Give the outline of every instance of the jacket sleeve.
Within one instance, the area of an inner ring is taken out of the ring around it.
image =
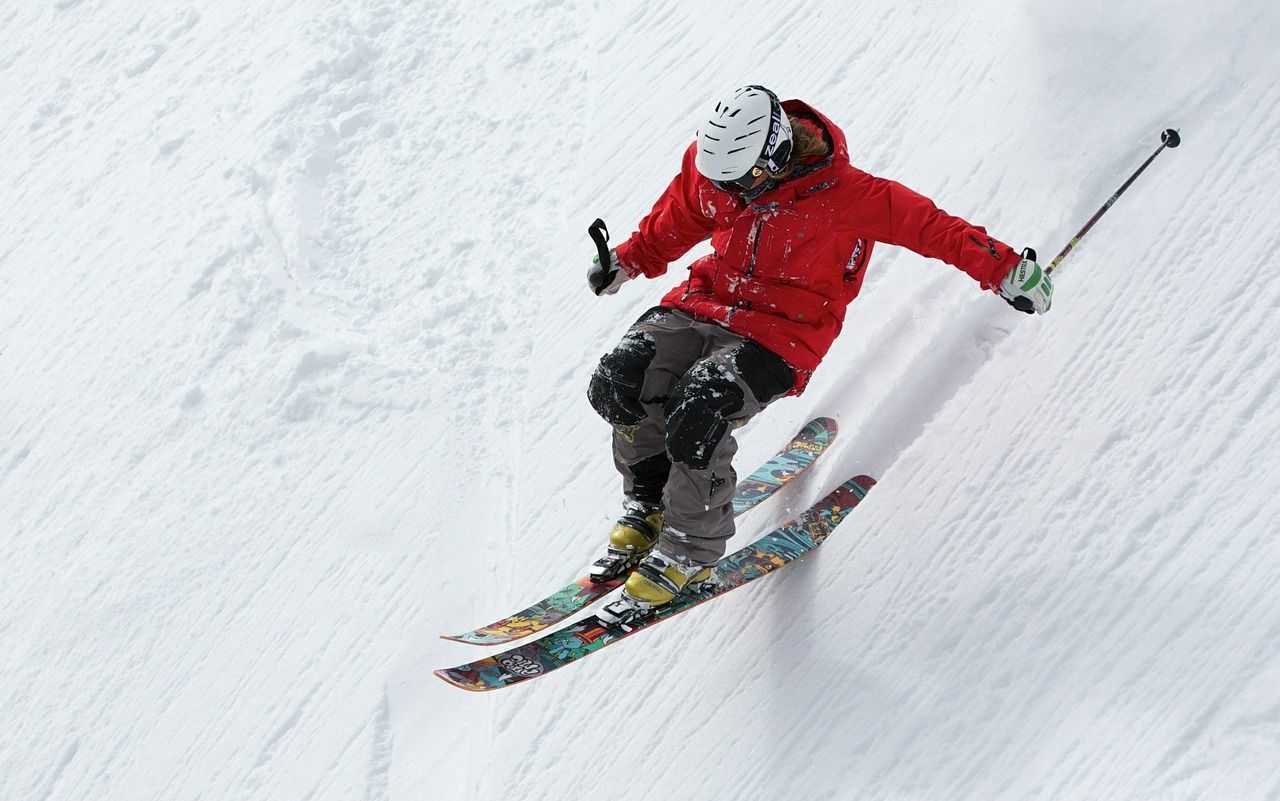
[[[700,200],[701,186],[706,180],[697,171],[695,165],[696,141],[685,152],[680,173],[674,178],[632,235],[616,249],[619,262],[633,278],[640,273],[648,277],[656,277],[665,273],[670,262],[677,260],[697,244],[710,236],[715,227],[715,220],[705,213]]]
[[[988,235],[985,229],[942,211],[928,198],[898,183],[854,170],[861,200],[858,206],[859,223],[867,224],[873,239],[907,248],[925,257],[938,259],[958,268],[979,282],[984,289],[995,290],[1006,275],[1022,259],[1018,251]]]

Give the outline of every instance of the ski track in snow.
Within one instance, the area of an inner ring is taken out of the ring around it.
[[[1279,238],[1280,11],[1256,0],[1210,7],[1131,0],[1036,5],[808,4],[785,16],[760,3],[726,18],[708,4],[533,2],[495,8],[391,1],[115,5],[66,0],[0,10],[6,214],[0,215],[0,709],[0,797],[19,799],[457,799],[650,798],[655,784],[695,798],[1280,799],[1279,524],[1280,285],[1264,280]],[[882,245],[831,355],[802,399],[785,399],[740,432],[739,468],[753,467],[813,415],[838,418],[838,443],[807,476],[741,520],[739,542],[759,536],[858,471],[881,483],[822,549],[788,570],[527,686],[488,695],[462,694],[429,674],[477,653],[435,637],[498,618],[572,578],[594,558],[619,502],[606,431],[584,398],[594,363],[704,249],[607,299],[586,292],[587,223],[601,215],[621,242],[673,174],[707,96],[747,80],[808,99],[845,127],[855,164],[902,181],[1047,260],[1153,148],[1162,127],[1181,127],[1185,145],[1162,155],[1065,262],[1052,315],[1025,320],[952,269]]]

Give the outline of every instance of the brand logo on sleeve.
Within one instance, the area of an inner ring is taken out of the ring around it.
[[[970,240],[990,254],[996,261],[1000,261],[1001,257],[996,247],[994,240],[989,237],[985,245],[977,236],[970,235]]]

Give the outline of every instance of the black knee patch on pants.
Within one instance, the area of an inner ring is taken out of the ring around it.
[[[732,358],[738,373],[761,404],[766,403],[792,389],[795,384],[794,371],[777,355],[755,342],[748,341],[735,351]]]
[[[670,397],[664,405],[667,424],[667,449],[673,461],[685,464],[694,469],[705,469],[709,466],[712,455],[729,428],[729,417],[743,408],[745,398],[738,384],[715,365],[708,362],[701,362],[677,382]]]
[[[599,415],[612,425],[619,426],[637,425],[645,419],[645,411],[639,397],[646,370],[656,354],[656,346],[652,337],[642,332],[631,331],[624,335],[616,349],[602,357],[588,387],[588,400]]]

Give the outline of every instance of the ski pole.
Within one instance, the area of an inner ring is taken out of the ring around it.
[[[1043,271],[1048,274],[1053,272],[1093,226],[1166,147],[1175,148],[1179,146],[1181,141],[1179,133],[1174,129],[1166,129],[1161,135],[1161,145],[1128,179],[1093,216]],[[1032,256],[1034,261],[1034,250]]]

